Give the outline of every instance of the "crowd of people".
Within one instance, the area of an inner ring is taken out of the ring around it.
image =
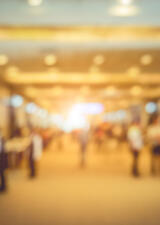
[[[97,146],[97,149],[101,149],[101,146],[106,139],[115,138],[120,142],[127,142],[133,160],[132,165],[131,171],[134,176],[140,176],[139,165],[139,158],[142,150],[145,145],[148,145],[150,149],[151,161],[151,173],[156,174],[160,172],[160,118],[158,115],[154,115],[150,120],[147,126],[142,128],[141,124],[139,120],[135,120],[128,125],[122,124],[102,123],[95,127],[86,128],[77,130],[74,130],[71,134],[74,139],[79,143],[80,154],[80,167],[83,168],[86,166],[86,159],[87,147],[90,140],[94,141],[94,145]],[[34,128],[29,132],[24,132],[23,128],[21,132],[15,132],[15,136],[21,138],[25,135],[28,139],[28,143],[25,152],[25,157],[27,160],[28,169],[30,178],[36,177],[37,173],[37,161],[42,157],[42,152],[52,139],[60,140],[64,132],[59,130],[45,129],[46,130]],[[0,191],[4,191],[7,189],[6,174],[6,169],[9,167],[8,162],[8,156],[9,154],[6,147],[6,142],[9,140],[5,140],[2,134],[0,134]],[[58,141],[58,148],[61,149],[62,147],[62,141]],[[14,139],[15,137],[11,138]]]

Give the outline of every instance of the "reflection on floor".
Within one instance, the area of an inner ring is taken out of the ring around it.
[[[160,217],[159,208],[160,210],[160,177],[151,177],[149,174],[149,154],[144,150],[141,156],[140,163],[140,169],[142,174],[142,178],[134,178],[130,177],[131,156],[127,149],[125,144],[120,145],[114,150],[106,149],[104,145],[101,149],[96,150],[92,144],[88,147],[87,160],[87,166],[84,170],[79,168],[79,151],[76,143],[69,144],[61,150],[57,150],[57,143],[52,143],[45,153],[39,165],[39,174],[36,180],[28,180],[26,170],[22,171],[16,171],[9,173],[9,189],[7,193],[0,196],[0,224],[5,225],[27,225],[31,224],[42,225],[66,225],[77,224],[86,225],[90,224],[95,225],[117,224],[128,225],[159,225]]]

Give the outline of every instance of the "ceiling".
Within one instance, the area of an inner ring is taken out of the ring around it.
[[[43,0],[43,2],[40,6],[32,7],[29,5],[27,0],[0,0],[0,24],[3,25],[41,26],[73,26],[85,25],[94,26],[111,25],[109,26],[122,25],[155,26],[160,26],[160,16],[159,12],[160,6],[160,1],[158,0],[150,1],[152,0],[134,0],[133,6],[137,7],[138,11],[137,15],[135,16],[124,17],[114,16],[110,13],[111,9],[119,5],[119,0],[55,0]]]
[[[71,100],[78,101],[100,101],[107,105],[114,99],[114,107],[125,107],[130,103],[137,102],[143,100],[159,99],[160,95],[160,18],[159,10],[160,8],[160,1],[142,0],[137,0],[133,1],[132,5],[137,11],[137,15],[127,16],[115,16],[111,15],[112,10],[116,7],[120,5],[120,0],[44,0],[40,6],[33,7],[28,4],[27,0],[6,0],[0,2],[0,55],[6,55],[8,58],[6,65],[0,66],[0,78],[1,84],[9,88],[12,94],[18,93],[26,97],[29,101],[33,101],[45,108],[51,111],[60,105],[70,104]],[[56,61],[54,65],[47,66],[44,60],[47,55],[52,55],[56,56]],[[103,57],[102,63],[96,64],[93,59],[98,56]],[[146,56],[150,58],[150,62],[146,64],[142,63],[142,58]]]

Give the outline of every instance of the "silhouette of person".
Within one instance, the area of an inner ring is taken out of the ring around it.
[[[5,174],[6,166],[6,157],[5,153],[4,140],[2,136],[0,136],[0,190],[1,192],[6,190],[6,172]]]

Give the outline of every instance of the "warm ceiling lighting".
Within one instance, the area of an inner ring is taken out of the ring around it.
[[[120,102],[120,106],[123,107],[127,107],[129,105],[128,101],[124,100],[121,100]]]
[[[60,69],[57,67],[49,67],[48,70],[49,73],[56,73],[56,75],[59,71],[60,73]]]
[[[140,60],[141,64],[146,65],[148,65],[152,63],[153,59],[151,55],[150,54],[146,54],[142,56]]]
[[[52,90],[52,94],[55,96],[59,96],[63,94],[63,88],[60,86],[55,86]]]
[[[119,0],[119,2],[123,5],[129,5],[134,1],[132,0]]]
[[[128,5],[118,5],[120,6],[116,6],[110,9],[109,13],[113,16],[125,17],[132,16],[136,16],[134,15],[138,14],[139,11],[137,7],[136,6]]]
[[[142,88],[139,86],[136,86],[132,87],[130,91],[132,95],[137,96],[137,95],[141,95],[142,93]]]
[[[0,56],[0,66],[6,65],[8,62],[8,57],[6,55],[2,54]]]
[[[38,6],[42,4],[43,0],[28,0],[29,5],[34,6]]]
[[[32,87],[27,87],[25,90],[25,94],[30,97],[34,97],[34,96],[38,95],[37,90],[36,88]]]
[[[96,55],[93,60],[94,64],[98,65],[102,65],[104,62],[104,56],[102,55]]]
[[[89,94],[90,92],[90,87],[88,86],[83,86],[80,88],[80,92],[83,94]]]
[[[130,77],[135,78],[137,77],[138,74],[139,76],[140,72],[140,68],[136,66],[129,68],[127,72]]]
[[[44,59],[44,61],[47,66],[51,66],[55,64],[56,64],[57,60],[57,57],[55,55],[51,54],[47,55]]]
[[[113,96],[117,94],[117,88],[113,86],[110,86],[106,88],[105,93],[105,94],[109,96]]]
[[[14,76],[12,75],[17,75],[18,71],[19,73],[19,68],[15,66],[11,66],[7,68],[7,72],[8,74]]]
[[[99,67],[95,66],[97,65],[93,65],[89,68],[89,72],[94,73],[98,73],[99,71]]]

